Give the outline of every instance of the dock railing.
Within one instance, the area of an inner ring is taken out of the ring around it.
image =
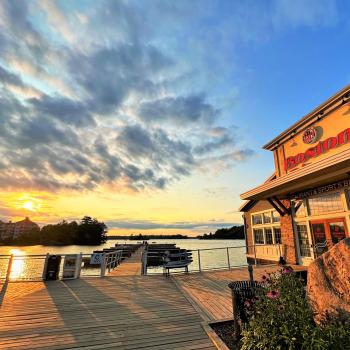
[[[247,261],[247,253],[249,249],[253,252],[250,262],[255,265],[259,265],[259,253],[265,250],[266,254],[270,251],[273,252],[274,261],[278,262],[279,258],[283,253],[282,244],[275,244],[271,245],[265,244],[247,246],[246,245],[212,248],[195,249],[187,250],[192,253],[192,262],[188,267],[190,272],[198,272],[214,270],[230,269],[244,267],[250,265]],[[153,266],[147,266],[147,251],[144,251],[142,258],[142,274],[157,274],[162,273],[161,267]],[[182,269],[177,270],[173,270],[172,273],[184,273]]]
[[[112,269],[113,271],[122,261],[122,250],[118,250],[111,252],[107,253],[103,253],[103,258],[101,264],[101,277],[104,277],[106,274],[106,272],[110,273]]]
[[[33,281],[45,279],[45,265],[49,255],[48,254],[13,255],[0,255],[0,281]],[[59,271],[59,277],[62,279],[65,259],[76,255],[79,266],[77,268],[77,277],[103,277],[119,266],[122,261],[122,251],[119,250],[111,252],[105,253],[101,253],[99,259],[99,263],[93,264],[91,263],[92,253],[86,254],[53,254],[61,257],[61,261]]]

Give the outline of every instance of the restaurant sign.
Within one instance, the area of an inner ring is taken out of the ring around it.
[[[338,190],[346,188],[350,188],[350,179],[346,179],[335,183],[323,186],[318,187],[304,191],[293,193],[290,196],[291,198],[296,199],[302,199],[307,198],[313,196],[321,195],[324,193],[330,192],[331,191]]]
[[[318,137],[317,129],[314,127],[309,127],[311,128],[306,129],[303,135],[303,142],[307,144],[311,144],[317,141],[317,135]]]
[[[309,160],[327,152],[331,150],[347,143],[350,141],[350,128],[347,128],[338,134],[337,136],[331,137],[319,142],[318,144],[308,149],[304,152],[298,154],[294,156],[291,156],[285,159],[284,167],[286,171],[294,168],[301,164],[303,165]],[[312,142],[314,136],[313,132],[309,130],[309,132],[304,135],[304,140],[308,143]]]

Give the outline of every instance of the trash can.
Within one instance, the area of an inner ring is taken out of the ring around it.
[[[49,255],[47,262],[45,278],[46,281],[51,280],[57,280],[59,277],[59,273],[61,260],[61,256],[59,255]]]
[[[234,319],[240,318],[240,320],[244,323],[248,321],[247,316],[244,310],[244,302],[248,299],[253,298],[257,293],[261,287],[261,283],[254,281],[235,281],[228,284],[228,287],[231,289],[232,299],[233,315]]]

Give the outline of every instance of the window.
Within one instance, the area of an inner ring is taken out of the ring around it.
[[[260,214],[256,214],[252,216],[253,221],[253,225],[263,224],[262,223],[262,215]]]
[[[325,213],[338,211],[342,211],[343,207],[340,194],[339,192],[335,192],[337,193],[332,193],[325,195],[312,198],[309,199],[309,203],[310,213],[312,215],[319,215]]]
[[[263,220],[264,224],[272,223],[271,222],[271,213],[269,212],[265,212],[267,213],[263,213]]]
[[[293,203],[295,216],[298,217],[303,217],[307,216],[307,213],[304,201],[302,200],[294,200]]]
[[[280,222],[280,214],[275,210],[273,211],[272,212],[272,219],[273,223],[277,223]]]
[[[279,228],[274,228],[275,244],[280,244],[281,242],[281,229]]]
[[[299,224],[297,225],[298,239],[299,239],[300,255],[303,257],[311,257],[311,254],[309,241],[307,228],[306,224]]]
[[[265,232],[266,244],[273,244],[273,242],[272,229],[270,228],[265,228]]]
[[[254,234],[255,244],[264,244],[264,236],[263,229],[255,229],[253,230]]]

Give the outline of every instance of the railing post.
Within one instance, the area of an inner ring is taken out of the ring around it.
[[[256,247],[255,242],[253,246],[254,252],[254,262],[255,266],[257,266],[257,262],[256,251]]]
[[[9,281],[12,268],[13,260],[14,256],[12,253],[9,259],[7,270],[6,277],[6,282],[8,282]]]
[[[101,267],[101,272],[100,277],[104,277],[105,276],[106,264],[105,257],[105,253],[102,254]]]
[[[42,278],[44,281],[46,278],[47,266],[49,257],[49,253],[47,253],[45,259],[43,271]]]
[[[200,254],[200,250],[198,249],[197,253],[198,251],[198,258],[199,272],[201,272],[201,261]]]
[[[145,249],[142,254],[142,273],[143,275],[147,275],[147,255],[148,253],[146,249]]]
[[[228,269],[230,269],[230,260],[229,253],[229,249],[227,246],[227,255]]]
[[[76,278],[79,279],[80,277],[82,264],[83,254],[81,251],[77,258],[78,259],[77,263],[77,267]]]

